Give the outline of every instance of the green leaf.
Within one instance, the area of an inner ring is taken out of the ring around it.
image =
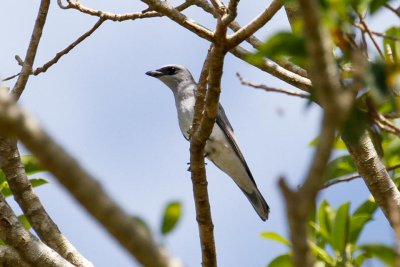
[[[325,250],[325,249],[318,246],[313,242],[309,241],[309,244],[311,251],[317,259],[321,260],[326,263],[330,265],[334,265],[335,261],[334,260]]]
[[[369,214],[359,214],[351,216],[350,221],[350,227],[349,238],[349,242],[353,244],[357,244],[356,243],[360,234],[366,223],[372,220],[372,216]]]
[[[25,156],[21,156],[21,160],[25,168],[25,171],[27,175],[31,175],[36,173],[45,171],[39,164],[39,163],[35,157],[31,155],[23,155]]]
[[[375,257],[384,263],[388,266],[395,266],[395,260],[396,254],[393,248],[390,247],[382,244],[366,244],[368,245],[363,245],[356,247],[360,250],[374,257]]]
[[[304,37],[300,34],[296,35],[291,32],[279,32],[271,37],[264,43],[258,47],[259,52],[255,54],[252,58],[256,60],[261,57],[265,57],[277,60],[284,60],[288,58],[293,62],[300,65],[304,65],[307,55]]]
[[[342,138],[346,143],[353,144],[357,143],[363,134],[365,134],[365,129],[367,128],[368,124],[368,120],[365,113],[359,108],[358,107],[354,107],[342,125],[341,130],[342,134]]]
[[[279,234],[274,232],[264,232],[260,234],[261,237],[275,241],[279,242],[285,245],[290,247],[292,243],[285,238]]]
[[[7,181],[5,181],[0,184],[0,192],[4,197],[8,197],[12,195],[12,193],[10,189]]]
[[[293,267],[292,261],[291,259],[291,255],[289,254],[283,254],[273,259],[267,266],[268,267]]]
[[[369,10],[371,14],[373,14],[377,11],[385,4],[389,2],[389,0],[371,0],[369,6]]]
[[[165,235],[166,234],[170,232],[174,229],[178,222],[181,217],[182,210],[180,202],[175,201],[167,204],[166,209],[165,207],[161,228],[161,233]]]
[[[337,209],[332,232],[331,236],[332,240],[332,245],[335,251],[339,252],[341,254],[345,252],[345,248],[348,240],[349,228],[349,210],[350,204],[351,203],[347,202],[343,204]]]
[[[8,197],[14,194],[12,192],[7,181],[5,181],[0,184],[0,192],[4,197]],[[47,180],[46,180],[42,178],[34,178],[29,180],[32,186],[33,187],[37,187],[42,185],[48,183]]]
[[[42,178],[33,178],[28,180],[30,181],[30,182],[33,187],[37,187],[48,183],[48,181]]]
[[[346,155],[339,157],[329,162],[327,166],[326,175],[325,180],[329,180],[348,174],[353,173],[357,171],[357,169],[350,155]]]
[[[371,196],[364,202],[353,212],[353,216],[363,214],[367,214],[372,215],[377,209],[378,208],[373,197]]]
[[[383,41],[384,46],[385,50],[385,58],[386,58],[388,62],[393,62],[394,64],[398,66],[400,62],[400,43],[397,41],[388,38],[384,38]],[[386,30],[385,34],[391,36],[400,37],[400,27],[392,27],[387,30]]]
[[[19,215],[18,218],[19,220],[23,225],[26,230],[29,230],[31,228],[31,224],[30,223],[26,217],[25,215]]]
[[[365,253],[360,253],[360,254],[356,256],[355,261],[355,265],[358,266],[363,266],[364,261],[369,258],[367,254]]]
[[[324,199],[321,203],[317,213],[319,226],[319,229],[322,239],[323,237],[325,242],[321,242],[323,243],[327,242],[331,243],[331,236],[330,234],[332,230],[333,224],[333,219],[335,215],[335,213],[333,209],[328,202]]]
[[[347,150],[347,148],[345,144],[342,139],[339,136],[335,138],[335,142],[333,146],[334,149],[341,150]],[[314,147],[317,145],[319,138],[320,137],[315,137],[307,146]]]
[[[0,169],[0,183],[4,182],[5,181],[6,181],[5,175],[3,171]]]

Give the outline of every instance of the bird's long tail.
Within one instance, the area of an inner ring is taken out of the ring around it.
[[[269,213],[270,209],[267,203],[260,192],[256,187],[255,190],[251,193],[245,192],[247,191],[242,190],[248,199],[259,216],[263,221],[266,221],[268,218]]]

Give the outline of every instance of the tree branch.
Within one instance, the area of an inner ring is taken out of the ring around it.
[[[250,64],[260,69],[261,70],[266,72],[285,82],[305,91],[310,91],[312,84],[310,80],[293,72],[289,71],[276,63],[268,59],[264,59],[263,61],[259,62],[249,62],[249,57],[251,53],[245,49],[239,46],[238,46],[228,51],[237,57]]]
[[[16,266],[21,267],[31,267],[31,265],[26,262],[20,255],[16,250],[9,246],[5,245],[1,245],[0,248],[0,262],[1,266],[6,267],[12,267]]]
[[[197,134],[199,130],[205,104],[207,81],[209,70],[209,66],[211,57],[209,52],[204,63],[202,71],[200,76],[198,88],[196,92],[196,99],[194,116],[192,128],[190,147],[190,167],[192,175],[193,190],[196,212],[196,218],[198,223],[201,246],[202,254],[202,266],[217,266],[215,243],[213,230],[214,226],[212,220],[208,194],[207,187],[208,183],[206,177],[206,172],[204,160],[204,149],[205,141],[199,139]]]
[[[27,51],[23,64],[21,71],[16,83],[13,88],[12,93],[15,99],[19,99],[26,85],[32,70],[33,63],[34,61],[43,30],[50,4],[50,0],[41,0],[41,2],[37,17],[35,23],[30,42]]]
[[[359,173],[363,178],[369,190],[377,203],[390,223],[393,225],[391,218],[394,218],[390,214],[391,210],[396,210],[392,207],[396,207],[398,212],[400,211],[400,194],[396,186],[387,171],[384,165],[379,157],[366,130],[360,137],[355,140],[349,136],[342,134],[342,137],[356,166]]]
[[[34,266],[52,267],[56,266],[65,267],[73,267],[73,265],[71,264],[54,251],[42,243],[34,236],[29,233],[20,222],[7,203],[2,195],[0,195],[0,235],[2,240],[7,244],[14,248],[20,254],[23,259]]]
[[[229,47],[234,47],[238,45],[243,41],[251,36],[258,30],[266,24],[279,10],[282,6],[281,0],[274,0],[268,8],[267,8],[260,14],[250,22],[246,25],[237,31],[233,34],[227,37],[227,42]]]
[[[311,0],[299,0],[300,8],[302,12],[303,19],[308,51],[310,58],[310,65],[309,74],[313,84],[313,88],[316,88],[316,100],[324,108],[324,112],[320,136],[307,177],[301,188],[297,191],[292,190],[288,187],[283,179],[280,180],[280,185],[286,201],[290,233],[293,247],[293,262],[295,267],[308,267],[313,265],[314,259],[308,244],[308,219],[313,208],[318,191],[321,184],[321,174],[325,173],[335,138],[336,129],[345,119],[353,103],[353,99],[352,95],[342,90],[339,81],[339,77],[335,62],[331,50],[332,42],[320,19],[319,9],[316,2]],[[298,19],[296,18],[291,18],[290,22]],[[290,14],[298,14],[298,12],[293,12]]]
[[[84,258],[59,230],[57,226],[52,220],[42,205],[40,200],[34,192],[26,174],[19,153],[17,146],[16,141],[2,137],[0,137],[0,157],[1,167],[6,177],[11,190],[13,192],[14,198],[21,208],[31,224],[33,228],[38,235],[46,244],[57,252],[67,260],[76,266],[93,266],[89,261]]]
[[[65,55],[69,53],[71,50],[88,37],[101,26],[101,24],[106,20],[102,18],[101,17],[91,29],[81,36],[67,47],[61,51],[56,54],[56,56],[41,67],[36,68],[33,72],[33,75],[37,75],[43,72],[45,72],[52,66],[57,63],[60,58]]]
[[[329,187],[336,184],[344,182],[349,182],[353,180],[358,178],[362,178],[362,176],[357,172],[355,173],[353,173],[346,175],[330,180],[322,185],[320,188],[321,190]],[[386,170],[389,171],[394,170],[400,168],[400,164],[397,164],[397,165],[386,167]]]
[[[143,265],[151,267],[169,266],[170,260],[163,249],[156,244],[147,234],[146,230],[138,223],[131,218],[131,216],[121,209],[115,201],[110,198],[93,176],[81,167],[77,161],[73,158],[57,144],[53,140],[28,114],[20,110],[4,89],[0,91],[0,128],[2,134],[7,135],[17,136],[33,154],[37,157],[41,164],[55,176],[89,213],[99,221],[120,243],[125,248]]]
[[[185,28],[193,32],[202,38],[207,39],[205,40],[213,41],[214,37],[212,32],[208,29],[192,20],[188,18],[173,7],[169,5],[167,1],[162,2],[157,0],[140,0],[145,3],[152,9],[159,12],[168,17]]]
[[[303,98],[309,99],[310,97],[310,95],[305,93],[297,92],[292,90],[273,88],[269,87],[265,85],[259,84],[255,84],[251,82],[244,80],[238,72],[237,74],[236,74],[240,81],[242,85],[244,85],[258,89],[261,89],[270,92],[276,92],[298,97]]]

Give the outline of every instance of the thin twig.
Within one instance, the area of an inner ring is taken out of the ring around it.
[[[227,43],[228,42],[230,47],[234,47],[241,43],[243,41],[251,36],[258,30],[262,27],[279,11],[282,6],[282,2],[278,0],[274,0],[270,5],[268,8],[267,8],[250,22],[246,25],[227,38]]]
[[[238,73],[236,73],[236,74],[240,81],[242,85],[244,85],[258,89],[262,89],[269,92],[274,92],[281,93],[292,96],[309,99],[310,97],[310,95],[305,93],[298,92],[291,90],[274,88],[266,86],[266,85],[259,84],[255,84],[249,81],[244,80],[240,74]]]
[[[249,57],[252,53],[245,49],[239,46],[238,46],[230,50],[230,53],[256,67],[263,71],[269,73],[277,78],[282,80],[292,85],[305,91],[310,91],[311,87],[312,87],[312,83],[310,79],[297,74],[286,69],[271,60],[266,58],[261,61],[257,62],[250,62]]]
[[[381,32],[375,31],[370,29],[370,32],[375,35],[382,38],[389,39],[395,41],[400,41],[400,37],[391,35],[388,35]],[[362,32],[366,32],[366,30],[363,25],[359,23],[355,23],[354,25],[355,27],[360,29]]]
[[[349,182],[355,179],[363,177],[357,172],[354,173],[348,174],[334,179],[330,180],[322,185],[320,188],[320,190],[324,189],[336,184],[344,182]],[[391,171],[400,168],[400,164],[397,164],[386,168],[387,171]]]
[[[371,32],[362,15],[360,13],[359,15],[360,23],[363,27],[364,29],[367,33],[374,45],[382,59],[385,59],[384,55],[372,32]]]
[[[20,74],[20,72],[16,74],[8,77],[2,80],[3,82],[6,81],[13,79],[16,77],[18,77]]]
[[[106,19],[100,18],[92,28],[67,47],[61,51],[56,54],[56,56],[41,67],[36,68],[33,72],[33,75],[37,75],[41,73],[45,72],[52,66],[57,63],[59,59],[70,52],[71,50],[88,37],[101,26],[101,25],[105,20]]]
[[[42,34],[43,29],[45,24],[50,4],[50,0],[42,0],[39,9],[38,13],[33,30],[22,68],[12,92],[13,97],[18,100],[24,90],[30,75],[32,72],[32,68],[38,47]]]
[[[390,10],[398,16],[400,17],[400,8],[397,8],[397,9],[393,7],[386,3],[383,5],[388,9]]]

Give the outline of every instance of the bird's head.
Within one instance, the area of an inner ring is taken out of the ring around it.
[[[159,69],[146,72],[146,75],[148,75],[152,77],[157,78],[167,85],[169,87],[175,92],[176,91],[182,86],[193,83],[194,84],[196,83],[195,82],[191,74],[188,69],[187,70],[184,66],[178,65],[172,64],[174,65],[167,65],[160,68]]]

